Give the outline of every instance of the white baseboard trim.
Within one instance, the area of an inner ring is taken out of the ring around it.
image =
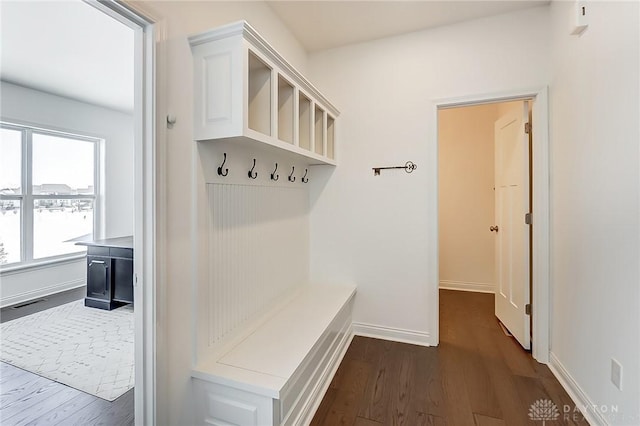
[[[387,327],[370,324],[354,322],[353,325],[353,330],[354,334],[359,336],[376,338],[380,339],[412,344],[423,346],[431,346],[430,333],[425,332]]]
[[[7,297],[2,297],[0,301],[0,307],[2,308],[26,302],[31,300],[40,298],[65,291],[85,286],[87,281],[83,278],[66,282],[65,282],[31,291],[21,293]]]
[[[475,292],[488,293],[495,293],[495,288],[494,284],[488,283],[465,282],[459,281],[441,280],[439,283],[439,288],[441,289],[463,291]]]
[[[573,378],[555,355],[551,351],[548,367],[582,413],[586,421],[593,426],[606,426],[610,424],[602,415],[599,411],[592,408],[596,406]],[[562,407],[558,407],[560,410],[562,413]]]

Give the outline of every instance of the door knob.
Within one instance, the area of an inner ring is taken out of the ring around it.
[[[493,231],[491,232],[495,231],[497,233],[499,229],[497,225],[495,226],[490,226],[490,231]]]

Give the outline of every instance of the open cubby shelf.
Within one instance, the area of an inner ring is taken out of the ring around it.
[[[327,135],[327,149],[326,156],[331,159],[335,159],[335,119],[327,114],[326,137]]]
[[[281,56],[247,23],[243,21],[189,37],[194,61],[194,135],[195,141],[240,140],[268,145],[272,149],[282,150],[306,160],[307,164],[336,164],[336,122],[339,112],[324,96]]]
[[[324,153],[324,112],[319,106],[315,106],[314,113],[314,151],[316,154],[323,155]]]
[[[294,87],[280,75],[278,77],[278,109],[277,113],[278,119],[278,138],[282,141],[293,144],[294,142],[294,123],[295,119],[294,114]]]
[[[299,106],[298,110],[299,124],[299,147],[309,151],[311,150],[311,100],[301,93],[299,95]]]
[[[249,68],[248,73],[248,127],[256,131],[267,135],[271,135],[271,81],[272,69],[259,59],[249,50],[248,55]]]

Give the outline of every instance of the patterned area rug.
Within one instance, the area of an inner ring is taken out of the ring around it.
[[[134,386],[134,318],[132,304],[110,311],[85,307],[83,299],[0,324],[0,360],[20,368],[107,400],[112,401]]]

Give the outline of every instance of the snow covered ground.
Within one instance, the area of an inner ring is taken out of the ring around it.
[[[93,232],[93,210],[77,211],[71,208],[66,208],[62,210],[42,209],[34,209],[34,259],[38,259],[70,253],[79,252],[84,252],[85,248],[81,246],[75,246],[73,242],[64,242]],[[20,261],[20,223],[21,217],[19,208],[14,210],[0,210],[0,242],[3,246],[6,254],[5,263],[12,263]]]

